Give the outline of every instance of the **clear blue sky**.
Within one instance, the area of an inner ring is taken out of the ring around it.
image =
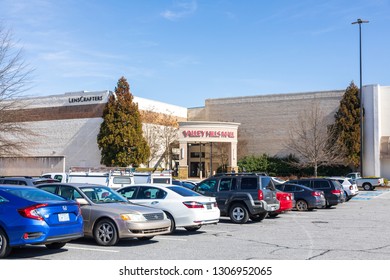
[[[226,97],[345,89],[352,80],[359,86],[359,27],[351,24],[359,18],[371,21],[362,26],[363,52],[363,84],[378,84],[390,87],[390,1],[386,0],[227,0],[87,0],[0,0],[0,23],[11,30],[15,39],[23,47],[25,60],[35,69],[32,88],[28,95],[42,96],[78,91],[114,90],[118,80],[122,75],[128,79],[133,95],[186,107],[203,106],[205,99]]]

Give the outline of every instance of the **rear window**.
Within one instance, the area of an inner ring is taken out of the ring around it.
[[[11,189],[5,190],[9,193],[19,197],[22,198],[29,200],[38,202],[52,200],[58,201],[62,201],[66,199],[46,191],[35,188],[30,188],[32,189]]]
[[[131,178],[132,177],[128,177],[124,176],[123,177],[119,176],[115,176],[114,178],[113,176],[113,183],[116,184],[130,184],[132,183]]]
[[[276,190],[274,184],[274,183],[271,177],[261,177],[261,184],[263,189],[268,189],[274,191]]]
[[[241,190],[257,190],[258,188],[258,182],[257,177],[242,177],[241,180]]]
[[[336,190],[341,189],[343,188],[341,183],[340,182],[336,180],[332,180],[334,186]]]
[[[171,182],[170,178],[153,178],[153,182],[151,183],[159,183],[166,184],[170,184]]]
[[[171,187],[167,187],[167,188],[184,197],[195,196],[199,196],[201,195],[187,188],[178,186],[169,186]]]

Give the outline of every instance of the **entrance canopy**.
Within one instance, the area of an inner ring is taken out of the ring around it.
[[[227,167],[230,171],[234,170],[237,171],[237,146],[238,140],[237,135],[239,123],[225,122],[201,121],[188,121],[186,122],[179,122],[179,134],[178,138],[180,146],[179,173],[179,178],[188,178],[190,174],[196,174],[200,177],[207,174],[209,175],[215,173],[216,165],[213,166],[213,143],[226,143],[229,148],[227,150],[219,151],[221,153],[227,158]],[[193,161],[197,163],[198,172],[190,172],[189,167]],[[196,159],[190,155],[195,155],[195,151],[197,156]],[[191,148],[195,149],[193,153]]]

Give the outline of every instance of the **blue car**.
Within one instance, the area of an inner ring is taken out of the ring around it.
[[[71,240],[83,237],[83,221],[79,205],[74,201],[69,201],[48,192],[32,187],[24,186],[0,185],[0,258],[6,257],[10,252],[13,247],[20,247],[26,245],[39,245],[43,244],[49,249],[59,249]]]

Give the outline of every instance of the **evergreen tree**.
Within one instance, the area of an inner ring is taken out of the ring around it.
[[[347,88],[345,94],[340,102],[340,106],[338,110],[335,115],[334,131],[336,132],[334,138],[340,148],[339,152],[344,154],[348,164],[352,164],[354,167],[358,167],[360,163],[360,107],[359,90],[357,86],[352,82]]]
[[[131,165],[136,166],[147,161],[150,152],[148,144],[143,136],[142,125],[138,104],[133,102],[133,95],[131,94],[129,84],[125,78],[121,77],[118,81],[114,94],[110,96],[103,113],[103,123],[101,124],[99,133],[97,138],[98,146],[101,151],[101,163],[107,166],[126,167]]]

